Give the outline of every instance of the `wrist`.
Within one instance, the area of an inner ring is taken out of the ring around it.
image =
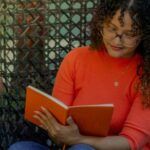
[[[80,144],[78,143],[83,143],[83,142],[85,138],[85,136],[81,135],[79,135],[73,142],[71,145]]]

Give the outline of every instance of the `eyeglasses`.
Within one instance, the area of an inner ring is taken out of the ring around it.
[[[102,32],[101,33],[104,38],[108,40],[112,40],[118,37],[119,37],[122,42],[125,46],[132,47],[138,43],[140,39],[140,34],[137,34],[129,32],[121,34],[121,35],[117,33],[117,29],[113,27],[109,26],[105,26],[107,27],[104,27]]]

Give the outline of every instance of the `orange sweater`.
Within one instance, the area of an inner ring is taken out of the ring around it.
[[[88,46],[86,47],[76,48],[69,53],[65,58],[62,63],[59,70],[55,81],[55,85],[53,91],[53,95],[61,100],[68,105],[79,105],[90,104],[109,103],[113,103],[115,107],[112,119],[110,128],[109,135],[118,135],[125,136],[128,140],[130,144],[132,150],[142,149],[143,150],[150,150],[150,109],[143,109],[141,102],[141,98],[140,93],[135,90],[135,86],[138,81],[138,78],[136,74],[136,66],[141,62],[141,57],[137,54],[131,58],[114,58],[109,56],[104,48],[98,51],[90,50]]]

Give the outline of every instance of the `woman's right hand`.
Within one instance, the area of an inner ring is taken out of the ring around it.
[[[80,141],[82,137],[82,136],[79,131],[78,127],[74,122],[70,116],[67,120],[68,125],[65,126],[59,123],[51,114],[46,108],[42,107],[41,106],[42,111],[35,111],[35,113],[34,118],[38,119],[41,123],[41,127],[47,131],[50,137],[55,143],[60,144],[68,144],[66,145],[78,144]]]

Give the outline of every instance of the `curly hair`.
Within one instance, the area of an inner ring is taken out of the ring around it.
[[[132,26],[135,31],[137,31],[137,27],[140,30],[141,34],[141,42],[138,47],[139,52],[143,58],[143,62],[137,67],[137,76],[138,74],[140,80],[140,84],[139,88],[142,92],[143,96],[142,102],[145,107],[150,107],[150,9],[149,11],[150,5],[150,1],[148,0],[100,0],[100,3],[96,9],[95,9],[92,20],[90,24],[90,28],[91,32],[90,36],[91,40],[91,44],[90,46],[94,49],[99,49],[103,42],[103,39],[101,34],[99,31],[103,29],[103,25],[104,21],[108,20],[109,21],[112,19],[118,9],[122,12],[119,18],[120,23],[124,23],[123,22],[124,11],[128,11],[130,15],[133,22]],[[140,70],[142,69],[142,73],[140,73],[141,71]]]

